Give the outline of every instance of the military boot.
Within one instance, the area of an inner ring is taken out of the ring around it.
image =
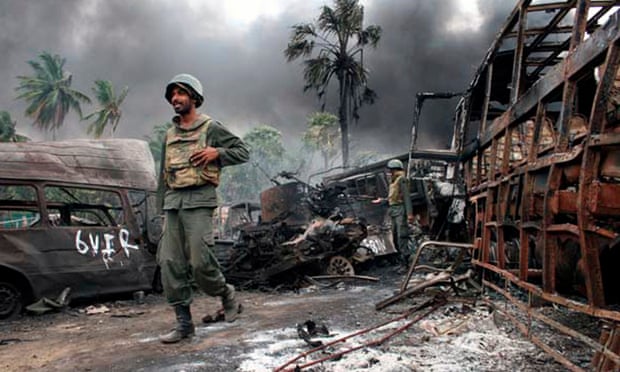
[[[242,309],[240,305],[235,298],[235,290],[232,285],[226,284],[227,289],[226,292],[222,297],[222,303],[224,310],[225,320],[228,322],[234,322],[238,318],[238,314],[241,313]]]
[[[189,338],[194,335],[195,331],[191,316],[190,307],[185,305],[176,305],[175,310],[177,322],[176,328],[170,332],[164,335],[159,336],[159,340],[163,343],[167,344],[171,343],[175,343],[181,341],[182,339]]]

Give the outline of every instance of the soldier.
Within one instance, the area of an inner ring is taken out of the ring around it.
[[[390,182],[387,201],[389,206],[388,212],[392,223],[392,234],[394,245],[400,255],[401,263],[406,266],[409,260],[410,254],[408,245],[409,239],[409,229],[408,224],[414,222],[414,219],[409,191],[408,183],[405,174],[403,163],[397,159],[388,160],[387,166]],[[386,200],[381,198],[373,201],[375,204]]]
[[[177,115],[173,118],[173,127],[167,131],[163,156],[163,170],[159,186],[165,188],[163,207],[165,214],[164,232],[157,257],[161,270],[162,283],[168,303],[174,307],[177,321],[176,328],[159,338],[162,343],[175,343],[194,334],[194,328],[190,310],[193,294],[192,287],[194,283],[208,295],[221,297],[226,319],[230,323],[237,319],[239,306],[236,300],[234,287],[226,282],[214,253],[213,214],[217,206],[216,189],[218,185],[221,167],[242,163],[250,159],[247,146],[220,123],[197,111],[204,99],[202,86],[198,79],[188,74],[178,74],[166,85],[165,96]]]

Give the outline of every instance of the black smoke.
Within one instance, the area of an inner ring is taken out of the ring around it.
[[[37,139],[45,139],[44,135],[31,128],[31,120],[22,116],[26,104],[14,100],[18,76],[32,73],[25,61],[35,59],[42,50],[57,54],[67,59],[66,68],[74,75],[74,87],[89,94],[94,80],[107,79],[120,88],[127,85],[130,90],[116,137],[142,138],[150,133],[153,126],[168,121],[172,112],[163,97],[164,85],[177,72],[193,73],[202,80],[206,93],[206,111],[241,134],[257,124],[269,124],[283,132],[287,143],[292,144],[304,129],[306,117],[320,107],[313,92],[303,93],[302,66],[298,62],[286,63],[283,54],[293,24],[312,21],[325,1],[290,0],[282,3],[287,7],[275,18],[261,17],[247,27],[234,26],[225,19],[216,2],[201,1],[200,12],[181,1],[69,0],[8,0],[0,2],[0,110],[8,110],[18,123],[17,130]],[[355,149],[391,153],[405,152],[408,145],[415,93],[419,91],[460,91],[466,88],[488,47],[517,1],[477,0],[483,16],[481,27],[475,30],[454,33],[448,31],[449,24],[458,14],[455,0],[428,1],[414,0],[374,0],[366,2],[366,23],[383,26],[383,35],[378,48],[365,52],[365,63],[371,71],[370,86],[380,95],[377,103],[362,109],[360,122],[351,129]],[[429,106],[419,139],[421,145],[443,146],[449,142],[451,111]],[[86,124],[73,114],[68,116],[60,137],[85,137]],[[327,108],[336,113],[336,105],[333,101]],[[86,113],[93,111],[94,106],[83,106]]]

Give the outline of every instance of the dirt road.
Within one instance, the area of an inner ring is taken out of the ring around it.
[[[0,370],[9,371],[41,370],[52,371],[270,371],[311,347],[298,337],[296,324],[310,320],[325,324],[331,335],[321,340],[327,342],[397,317],[399,312],[412,306],[411,299],[380,312],[374,311],[374,304],[392,295],[398,286],[399,277],[387,275],[378,282],[349,281],[329,288],[310,287],[298,292],[271,293],[239,291],[244,312],[236,323],[198,324],[203,314],[215,312],[219,305],[216,300],[205,296],[198,297],[192,308],[198,333],[193,339],[173,345],[162,345],[156,337],[173,326],[173,313],[161,296],[148,295],[141,305],[132,300],[95,304],[91,311],[109,309],[101,314],[85,315],[84,307],[70,308],[69,312],[26,317],[0,325]],[[516,332],[506,333],[506,329],[496,326],[488,309],[450,303],[377,347],[363,347],[336,360],[327,361],[305,370],[324,371],[418,371],[514,371],[563,370]],[[350,339],[331,348],[331,352],[357,346],[380,335],[374,332]],[[383,333],[405,326],[411,317],[382,327]],[[297,362],[301,364],[326,355],[319,354]]]

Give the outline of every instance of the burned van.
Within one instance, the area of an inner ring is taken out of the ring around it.
[[[0,268],[0,319],[7,319],[19,314],[23,306],[43,298],[55,298],[68,287],[72,298],[89,298],[118,293],[152,289],[156,275],[155,251],[161,230],[161,224],[155,213],[155,193],[157,185],[154,162],[147,143],[141,140],[116,139],[103,141],[83,140],[0,144]]]

